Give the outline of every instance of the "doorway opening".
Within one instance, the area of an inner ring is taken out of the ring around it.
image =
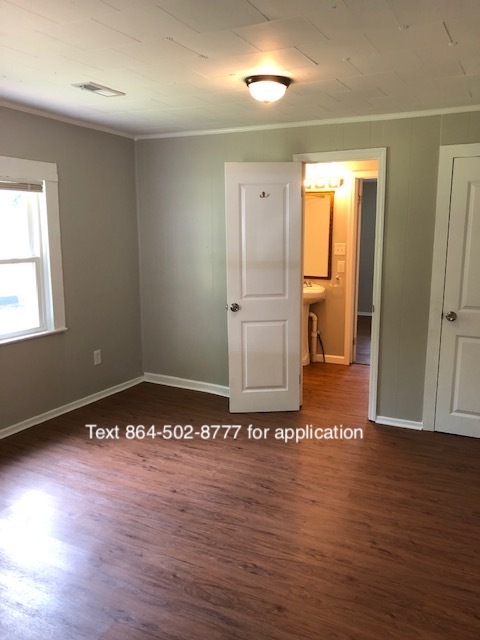
[[[305,203],[314,193],[328,190],[333,192],[333,209],[332,236],[328,244],[331,252],[326,261],[331,264],[329,277],[322,276],[305,278],[304,288],[315,284],[325,287],[325,298],[309,306],[310,322],[308,326],[313,364],[322,363],[341,365],[359,364],[369,366],[368,407],[368,419],[375,421],[377,413],[378,350],[379,346],[381,279],[386,163],[386,149],[368,149],[366,150],[329,152],[295,155],[294,159],[303,162],[305,167]],[[320,342],[315,339],[315,329],[318,333],[325,353],[320,348]],[[304,254],[306,243],[312,241],[304,236]]]
[[[375,238],[377,178],[356,176],[357,231],[357,270],[355,291],[356,301],[354,307],[356,311],[354,319],[354,330],[352,354],[352,362],[356,364],[370,365],[371,349],[371,333],[373,298],[373,278],[375,251]]]

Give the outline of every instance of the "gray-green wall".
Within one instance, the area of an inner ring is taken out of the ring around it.
[[[134,141],[124,138],[8,109],[0,109],[0,155],[57,163],[59,179],[59,200],[64,279],[67,332],[0,346],[0,429],[17,423],[142,375],[139,299],[138,245],[135,186]],[[103,362],[100,366],[93,366],[93,349],[101,349]]]
[[[388,160],[379,374],[378,414],[382,416],[421,422],[422,409],[439,146],[480,141],[480,112],[469,113],[371,122],[303,127],[253,132],[139,141],[136,146],[140,228],[141,284],[143,328],[143,362],[145,371],[223,385],[228,385],[227,360],[224,199],[224,162],[229,161],[291,161],[296,153],[380,147],[388,147]]]
[[[439,145],[480,142],[480,116],[478,112],[419,118],[293,128],[255,132],[137,141],[136,146],[141,251],[140,256],[141,283],[139,288],[135,183],[134,144],[131,140],[8,109],[0,109],[0,155],[58,163],[58,173],[67,324],[67,333],[0,346],[0,429],[140,376],[143,371],[223,385],[228,385],[225,298],[224,162],[229,161],[290,161],[295,153],[388,146],[388,167],[378,411],[381,416],[421,421]],[[102,366],[93,367],[92,351],[101,348],[103,356]],[[143,336],[143,364],[142,360],[139,293],[142,298]]]

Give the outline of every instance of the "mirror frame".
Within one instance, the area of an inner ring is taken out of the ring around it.
[[[319,197],[330,196],[330,214],[329,227],[328,250],[328,271],[326,276],[321,276],[304,273],[304,278],[313,278],[327,280],[331,280],[332,270],[332,253],[333,231],[334,207],[335,191],[313,190],[305,190],[305,197],[310,196]]]

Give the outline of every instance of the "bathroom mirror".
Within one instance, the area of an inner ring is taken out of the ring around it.
[[[304,277],[331,279],[331,258],[334,204],[334,192],[324,191],[305,191],[304,206]]]

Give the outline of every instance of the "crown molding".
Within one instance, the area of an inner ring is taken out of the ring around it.
[[[476,112],[480,111],[480,105],[470,105],[470,106],[435,109],[417,111],[369,115],[306,121],[290,122],[266,125],[256,125],[241,127],[210,130],[199,130],[178,132],[174,133],[152,134],[147,134],[135,136],[135,140],[157,139],[183,137],[214,135],[233,133],[239,133],[270,130],[281,129],[286,129],[311,126],[317,126],[337,124],[344,124],[381,121],[454,114],[459,113]]]
[[[51,119],[61,122],[94,130],[109,134],[127,138],[134,140],[135,136],[134,134],[109,128],[92,122],[70,117],[38,108],[31,107],[3,100],[0,100],[0,107],[8,108],[13,110]]]
[[[242,133],[325,125],[383,121],[412,118],[438,116],[460,113],[480,112],[480,104],[476,105],[405,112],[379,114],[294,122],[288,122],[272,124],[205,130],[198,130],[164,133],[156,133],[139,135],[106,127],[87,121],[65,116],[45,110],[2,100],[0,100],[0,106],[11,109],[98,131],[134,140],[162,139],[226,134],[233,133]]]

